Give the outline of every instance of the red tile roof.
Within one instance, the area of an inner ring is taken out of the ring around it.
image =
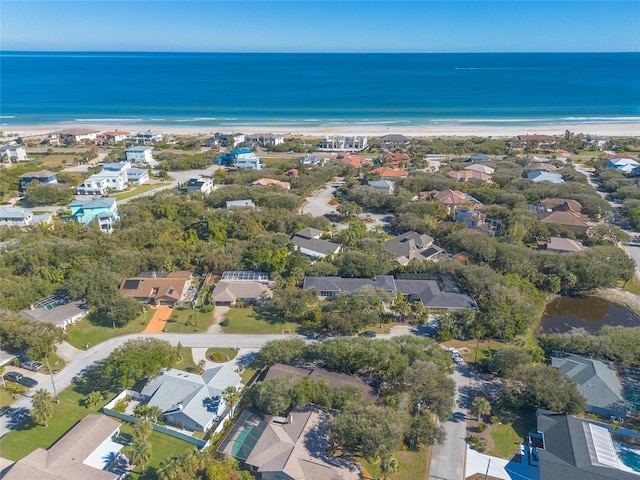
[[[406,177],[408,174],[408,172],[404,170],[398,170],[386,167],[379,167],[373,170],[369,173],[375,174],[379,174],[381,178],[390,177]]]

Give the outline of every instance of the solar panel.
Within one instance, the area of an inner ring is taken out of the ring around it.
[[[228,281],[250,281],[267,282],[269,279],[269,274],[265,272],[247,271],[227,271],[222,274],[221,280]]]
[[[591,460],[594,465],[602,465],[618,469],[619,467],[617,454],[610,434],[607,428],[590,423],[584,422],[583,427]]]
[[[130,289],[134,290],[138,289],[139,283],[140,285],[141,280],[137,279],[126,279],[123,288],[126,289]]]

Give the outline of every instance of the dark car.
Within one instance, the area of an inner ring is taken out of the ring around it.
[[[11,371],[4,375],[4,380],[14,382],[18,384],[23,377],[23,375],[17,372],[15,372]]]
[[[375,331],[365,331],[359,334],[359,335],[366,338],[375,338],[377,334],[376,333]]]
[[[18,382],[20,384],[29,388],[32,388],[38,385],[38,383],[36,380],[29,377],[22,376]]]

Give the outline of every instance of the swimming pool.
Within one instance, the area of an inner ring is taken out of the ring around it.
[[[625,465],[635,472],[640,472],[640,448],[635,447],[621,442],[614,442],[614,446],[618,456],[619,460]]]

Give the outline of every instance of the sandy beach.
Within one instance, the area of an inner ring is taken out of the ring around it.
[[[246,125],[232,127],[175,125],[105,124],[66,124],[34,125],[4,125],[0,128],[6,134],[15,134],[26,137],[54,132],[69,128],[89,128],[98,131],[124,131],[132,133],[150,130],[166,134],[193,134],[204,135],[219,132],[241,132],[246,134],[271,133],[319,137],[329,135],[363,135],[373,137],[391,134],[401,134],[412,137],[451,136],[511,137],[524,134],[559,135],[568,130],[574,134],[578,133],[605,136],[640,136],[640,123],[590,123],[553,125],[519,126],[515,125],[503,126],[481,125],[474,126],[464,125],[421,126],[398,127],[379,125],[357,125],[309,127],[301,126],[271,129],[267,127]]]

